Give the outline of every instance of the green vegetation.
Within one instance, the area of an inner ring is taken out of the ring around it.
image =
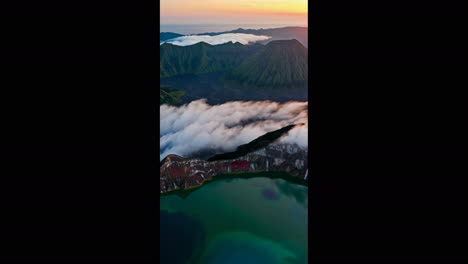
[[[231,42],[219,45],[210,45],[204,42],[200,42],[196,44],[188,46],[179,46],[168,43],[166,43],[160,46],[160,78],[164,78],[186,74],[200,74],[214,72],[223,72],[231,70],[235,66],[240,64],[244,59],[255,51],[261,46],[255,45],[246,46],[239,43],[233,43]]]
[[[286,88],[306,86],[308,78],[308,51],[298,40],[280,40],[271,42],[258,52],[247,59],[230,73],[227,78],[231,80],[235,80],[242,84],[262,88]]]
[[[247,144],[241,145],[233,152],[224,153],[216,155],[208,159],[208,161],[226,160],[230,159],[234,159],[245,155],[249,153],[265,147],[275,140],[279,138],[293,128],[296,125],[291,125],[268,133],[255,139]]]
[[[185,93],[184,91],[178,90],[171,90],[166,86],[160,86],[160,105],[165,104],[171,105],[175,105],[181,103],[181,98]]]
[[[212,45],[202,42],[188,46],[178,46],[167,43],[160,46],[160,78],[166,78],[180,75],[191,74],[202,74],[206,73],[219,72],[223,73],[227,81],[237,83],[246,87],[259,88],[285,88],[304,87],[307,85],[308,59],[308,51],[298,40],[280,40],[273,41],[265,45],[260,44],[246,45],[231,42],[219,45]]]

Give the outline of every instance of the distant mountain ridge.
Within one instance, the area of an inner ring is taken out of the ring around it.
[[[176,33],[168,32],[161,32],[160,35],[160,42],[179,37],[184,36],[184,35]]]
[[[167,43],[160,45],[160,78],[166,78],[180,75],[193,74],[201,74],[213,72],[223,72],[227,80],[249,87],[270,88],[305,87],[307,83],[307,75],[308,51],[300,42],[295,40],[282,40],[269,42],[267,45],[258,44],[246,45],[231,42],[219,45],[212,45],[202,42],[188,46],[178,46]]]
[[[219,32],[211,32],[195,34],[193,35],[207,35],[212,36],[230,33],[240,33],[256,35],[269,36],[272,38],[264,41],[257,42],[261,44],[266,44],[272,41],[279,40],[288,40],[295,39],[299,41],[303,46],[308,47],[308,27],[283,27],[281,28],[257,29],[247,29],[239,28],[234,30]],[[164,41],[185,35],[171,32],[160,32],[160,41]]]
[[[272,41],[279,40],[288,40],[295,39],[299,41],[303,46],[308,47],[308,27],[283,27],[281,28],[259,29],[247,29],[239,28],[234,30],[221,32],[213,32],[197,34],[198,35],[208,35],[212,36],[217,35],[229,33],[240,33],[256,35],[270,36],[271,39],[263,41],[257,42],[262,44],[266,44]]]

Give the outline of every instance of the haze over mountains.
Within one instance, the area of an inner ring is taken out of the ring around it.
[[[194,35],[182,36],[159,42],[161,46],[164,43],[169,43],[180,46],[186,46],[195,44],[199,42],[204,42],[213,45],[217,45],[230,42],[236,43],[240,43],[246,45],[261,41],[267,40],[272,38],[268,36],[258,35],[239,33],[227,33],[223,34],[211,36],[209,35]]]
[[[239,28],[234,30],[219,32],[213,32],[194,34],[189,36],[216,36],[224,34],[238,33],[245,34],[260,36],[266,36],[270,37],[269,39],[259,40],[258,43],[265,44],[275,40],[288,40],[295,39],[299,41],[303,46],[308,47],[308,27],[283,27],[281,28],[259,29],[247,29]],[[160,32],[160,42],[179,37],[184,36],[184,34],[181,34],[169,32]]]
[[[247,154],[265,147],[278,139],[282,136],[286,134],[293,128],[297,126],[295,123],[291,125],[287,126],[277,130],[269,132],[259,137],[248,143],[238,146],[235,151],[217,154],[207,159],[207,161],[225,160],[234,159],[241,157]]]
[[[281,28],[261,29],[245,29],[241,28],[234,30],[222,32],[214,33],[215,32],[209,33],[203,33],[197,35],[211,35],[211,36],[228,33],[239,33],[256,35],[263,36],[270,36],[271,38],[263,41],[259,41],[259,43],[264,44],[277,40],[286,40],[295,39],[299,41],[303,46],[308,47],[308,27],[285,27]]]
[[[164,43],[160,47],[160,97],[161,101],[160,114],[160,158],[173,154],[189,157],[208,157],[218,153],[233,151],[235,147],[248,142],[266,133],[291,124],[307,123],[308,49],[296,39],[270,41],[265,44],[256,43],[245,45],[238,42],[230,42],[216,45],[200,42],[192,45],[182,46]],[[288,136],[282,138],[282,142],[289,144],[296,144],[303,147],[307,147],[307,125],[295,127],[288,132]],[[170,37],[170,33],[164,33],[165,37]]]

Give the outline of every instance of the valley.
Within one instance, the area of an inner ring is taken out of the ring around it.
[[[217,72],[211,72],[213,73],[197,74],[190,74],[161,79],[161,84],[171,86],[184,91],[184,94],[181,98],[181,102],[175,105],[185,104],[201,98],[205,98],[209,104],[220,104],[231,101],[263,101],[268,100],[282,103],[290,101],[307,101],[308,97],[308,90],[299,87],[295,89],[279,89],[275,90],[255,89],[249,89],[234,82],[227,81],[224,77],[223,73]]]

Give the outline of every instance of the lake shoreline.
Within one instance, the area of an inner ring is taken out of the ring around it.
[[[173,195],[177,195],[183,198],[185,198],[193,192],[210,183],[213,182],[226,179],[242,179],[259,178],[282,179],[291,183],[292,183],[308,187],[308,181],[303,179],[298,178],[293,176],[287,172],[279,171],[247,171],[249,172],[227,173],[223,173],[209,179],[205,179],[201,184],[195,186],[191,186],[187,188],[179,188],[169,191],[160,193],[160,197]]]

